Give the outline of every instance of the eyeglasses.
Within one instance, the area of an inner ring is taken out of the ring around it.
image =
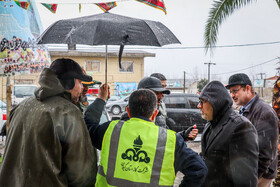
[[[230,90],[230,94],[235,94],[243,87],[239,87],[239,89],[234,89]]]
[[[167,87],[167,84],[162,84],[162,87],[165,88]]]
[[[203,103],[204,104],[208,102],[205,100],[199,100],[199,104],[203,107]]]

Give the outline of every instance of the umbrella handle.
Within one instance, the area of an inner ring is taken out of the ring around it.
[[[119,53],[119,68],[121,69],[122,68],[121,64],[121,60],[124,47],[124,46],[128,40],[129,36],[126,34],[127,35],[123,36],[123,41],[121,43]]]
[[[122,44],[120,45],[119,56],[119,68],[121,69],[122,68],[121,64],[121,60],[124,47],[124,44]]]

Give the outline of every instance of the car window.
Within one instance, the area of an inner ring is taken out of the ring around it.
[[[197,106],[199,102],[199,97],[188,97],[188,99],[190,106],[191,109],[197,109]]]
[[[108,98],[108,101],[116,101],[120,99],[120,97],[118,96],[111,96],[109,100]]]
[[[185,97],[175,97],[169,96],[171,97],[166,97],[164,101],[167,108],[185,108],[186,102],[184,98]]]
[[[35,86],[14,86],[13,94],[17,97],[30,96],[34,95],[34,90],[35,92],[36,88]]]

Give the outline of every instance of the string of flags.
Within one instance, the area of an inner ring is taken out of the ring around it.
[[[29,2],[27,2],[21,1],[21,2],[17,0],[15,0],[15,3],[22,8],[24,8],[26,11],[29,5]]]
[[[166,9],[164,2],[164,0],[135,0],[137,1],[145,4],[163,11],[166,15],[167,14]],[[106,3],[93,3],[96,5],[105,12],[107,12],[118,5],[117,4],[116,2],[108,2]],[[57,13],[56,12],[58,5],[59,4],[54,4],[40,3],[53,13]],[[26,10],[28,9],[29,3],[28,1],[24,1],[14,0],[17,5]],[[81,12],[81,3],[79,3],[79,12]],[[6,2],[8,0],[0,0],[0,2],[2,1]]]
[[[56,13],[57,5],[58,4],[54,4],[40,3],[53,13]]]
[[[96,3],[96,5],[100,8],[105,12],[106,12],[113,8],[117,6],[116,2],[110,2],[108,3]]]

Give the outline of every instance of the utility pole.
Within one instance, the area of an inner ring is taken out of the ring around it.
[[[186,87],[185,82],[186,81],[185,76],[186,72],[184,70],[184,77],[183,88],[184,89],[183,92],[184,94],[185,92]]]
[[[263,80],[263,75],[266,75],[266,73],[259,73],[256,75],[261,75],[261,80]],[[263,98],[263,88],[265,84],[265,82],[263,82],[263,87],[261,87],[261,94]]]
[[[7,84],[6,91],[7,107],[7,113],[6,120],[7,118],[6,125],[6,132],[8,132],[9,124],[9,118],[12,104],[11,99],[11,95],[12,91],[11,90],[11,86],[10,75],[8,75],[7,78]]]
[[[216,63],[212,63],[211,61],[207,63],[207,62],[203,63],[208,65],[208,84],[210,81],[210,66],[212,65],[216,65]]]

